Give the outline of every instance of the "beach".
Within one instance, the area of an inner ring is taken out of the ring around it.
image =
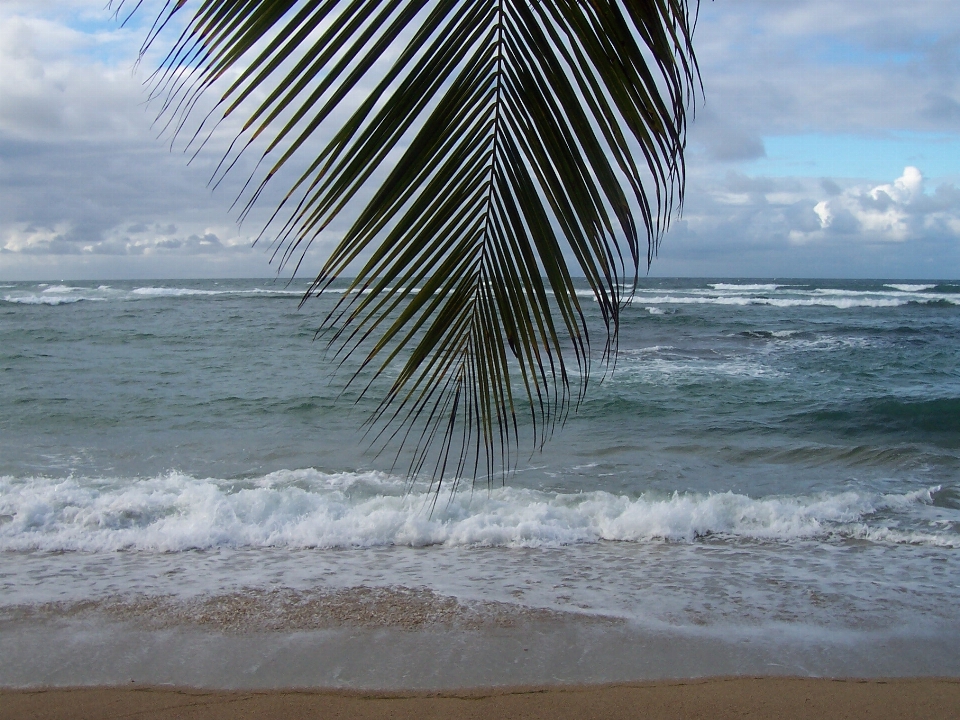
[[[677,632],[653,633],[613,617],[592,617],[498,603],[470,603],[422,590],[361,587],[333,592],[259,591],[192,599],[117,596],[96,602],[54,603],[5,609],[0,628],[0,719],[227,718],[485,718],[721,720],[725,718],[955,719],[960,711],[960,672],[953,665],[956,638],[883,637],[871,643],[860,637],[811,640],[775,634],[734,642],[724,634],[709,638]],[[934,677],[943,668],[954,670],[954,677]]]
[[[713,679],[602,686],[578,686],[477,690],[425,693],[371,693],[294,690],[263,692],[232,692],[146,687],[73,688],[24,691],[0,691],[0,718],[43,718],[96,720],[125,717],[164,720],[168,718],[252,718],[298,720],[302,718],[414,718],[483,718],[540,720],[643,718],[653,720],[760,718],[841,720],[846,718],[947,720],[956,718],[960,709],[960,681],[952,679],[896,680],[834,680],[799,678],[719,678]]]
[[[957,717],[960,635],[960,286],[953,282],[647,279],[623,314],[616,368],[598,368],[583,401],[540,450],[521,450],[507,476],[445,479],[441,489],[392,465],[392,454],[377,454],[360,430],[382,386],[365,398],[344,387],[313,335],[333,296],[296,310],[302,287],[252,280],[225,280],[9,284],[0,296],[0,599],[0,715],[15,717],[217,716],[386,715],[541,717]],[[596,323],[600,312],[583,287],[585,310]]]

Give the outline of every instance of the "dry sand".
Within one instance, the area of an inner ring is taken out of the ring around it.
[[[641,718],[645,720],[753,718],[886,720],[895,718],[960,719],[960,679],[840,680],[784,678],[725,678],[600,686],[481,690],[435,693],[355,693],[339,691],[304,691],[230,692],[149,687],[0,690],[0,719],[78,719],[135,718],[139,719],[246,718],[296,720],[303,718],[380,718],[426,720],[433,718],[604,719]]]

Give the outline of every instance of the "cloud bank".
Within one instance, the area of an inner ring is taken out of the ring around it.
[[[960,30],[960,4],[936,0],[910,4],[879,0],[869,7],[819,0],[788,0],[778,3],[744,0],[702,4],[696,38],[705,89],[690,134],[685,212],[665,238],[651,272],[658,275],[960,277],[960,156],[954,160],[960,132]],[[135,73],[132,66],[147,28],[141,24],[120,28],[99,5],[85,0],[2,1],[0,9],[0,279],[272,275],[268,246],[252,246],[275,196],[267,196],[247,223],[238,228],[232,203],[246,177],[243,166],[214,192],[207,186],[229,132],[189,164],[153,124],[155,108],[145,107],[143,80],[155,60],[148,57]],[[885,173],[864,172],[867,150],[837,152],[828,177],[816,171],[816,151],[805,154],[803,137],[856,137],[883,154]],[[304,272],[312,272],[342,227],[316,246]],[[914,157],[884,140],[907,133]],[[784,157],[780,138],[799,138]]]

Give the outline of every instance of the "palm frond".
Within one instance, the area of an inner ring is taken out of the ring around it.
[[[172,131],[180,132],[208,89],[227,86],[213,113],[204,118],[190,143],[242,109],[248,117],[217,172],[218,178],[255,145],[260,160],[245,197],[245,214],[283,167],[301,166],[269,224],[278,262],[298,265],[307,249],[371,187],[375,188],[312,284],[307,296],[326,292],[336,279],[357,271],[324,324],[334,359],[359,355],[361,370],[400,369],[372,419],[382,441],[392,437],[411,450],[408,472],[436,479],[491,476],[511,465],[521,439],[517,412],[531,413],[535,445],[542,446],[555,424],[585,390],[591,362],[590,336],[573,278],[582,274],[592,290],[605,323],[604,357],[614,350],[622,307],[645,259],[648,266],[675,207],[682,202],[686,113],[699,72],[691,43],[693,18],[688,0],[167,0],[147,43],[187,6],[197,8],[151,81]],[[348,101],[356,106],[341,118]]]

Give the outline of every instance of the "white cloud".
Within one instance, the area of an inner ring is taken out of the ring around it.
[[[108,33],[85,34],[47,19],[26,16],[0,17],[0,66],[0,131],[8,138],[40,140],[70,139],[74,140],[140,138],[149,124],[141,104],[141,85],[131,72],[132,60],[124,68],[106,67],[95,59],[85,56],[85,51],[111,44],[126,45],[129,53],[135,52],[122,33],[118,36]]]
[[[908,166],[895,182],[871,186],[857,186],[849,188],[838,195],[821,201],[815,205],[814,210],[819,218],[821,227],[819,231],[802,235],[798,239],[805,241],[826,237],[831,233],[854,235],[868,241],[886,241],[901,242],[919,238],[931,232],[939,232],[954,235],[960,219],[960,203],[937,201],[936,197],[929,197],[924,193],[924,178],[917,168]],[[951,186],[944,186],[941,198],[951,195],[956,190]]]
[[[909,166],[898,179],[883,183],[856,183],[805,178],[750,177],[732,172],[719,179],[708,175],[693,178],[688,189],[687,210],[665,239],[651,271],[662,276],[689,273],[708,276],[801,277],[908,277],[951,278],[960,273],[960,186],[944,182],[931,190],[918,169]]]
[[[23,226],[9,228],[6,232],[0,249],[12,253],[50,253],[61,238],[71,230],[66,223],[59,223],[50,227]]]

